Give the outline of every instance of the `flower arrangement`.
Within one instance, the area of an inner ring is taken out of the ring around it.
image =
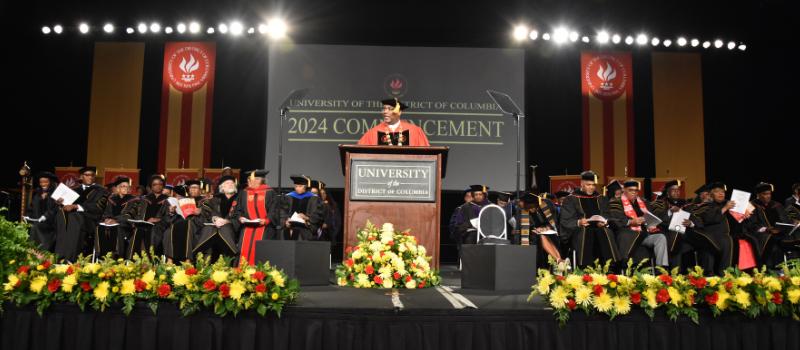
[[[342,264],[336,268],[337,283],[341,286],[350,286],[358,288],[403,288],[410,289],[423,288],[438,285],[441,279],[437,271],[430,269],[430,263],[431,257],[426,255],[426,250],[424,246],[418,244],[416,238],[407,231],[399,233],[395,232],[393,224],[385,222],[380,229],[368,221],[365,227],[357,233],[358,245],[346,247],[346,255]]]
[[[181,264],[164,263],[145,254],[130,260],[115,260],[108,256],[95,262],[88,258],[80,258],[73,264],[52,263],[53,258],[31,255],[19,261],[15,260],[7,261],[8,265],[13,267],[13,272],[4,276],[0,290],[0,303],[12,302],[18,305],[35,304],[40,315],[53,303],[74,303],[83,310],[88,306],[95,310],[103,311],[107,308],[118,305],[127,316],[137,302],[147,303],[155,313],[160,302],[174,302],[185,316],[204,308],[212,309],[219,317],[252,309],[262,316],[271,310],[279,315],[284,306],[294,301],[298,293],[297,280],[289,280],[284,273],[265,263],[254,266],[231,267],[229,261],[221,259],[212,264],[209,259],[199,256],[194,264],[186,262]]]
[[[677,268],[670,271],[659,269],[659,274],[648,273],[643,270],[633,269],[630,261],[627,268],[623,274],[608,273],[608,265],[592,267],[562,276],[555,276],[545,269],[539,269],[537,284],[533,286],[529,300],[536,295],[541,295],[554,310],[554,314],[560,323],[564,324],[575,310],[581,310],[587,314],[598,313],[607,315],[611,318],[630,313],[633,308],[640,308],[653,319],[656,309],[664,309],[671,320],[676,320],[681,314],[689,317],[693,322],[698,323],[698,308],[709,307],[715,317],[725,313],[739,312],[753,318],[762,314],[798,317],[800,313],[800,268],[785,266],[782,275],[769,272],[764,268],[747,273],[731,267],[721,276],[705,276],[701,267],[695,267],[689,274],[679,274]]]

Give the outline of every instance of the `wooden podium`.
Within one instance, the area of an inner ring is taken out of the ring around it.
[[[439,261],[441,198],[441,180],[445,175],[448,147],[414,147],[339,145],[342,168],[345,178],[344,211],[344,247],[352,246],[356,243],[358,229],[363,227],[368,220],[378,226],[390,221],[398,232],[408,229],[426,249],[432,258],[431,266],[438,269]]]

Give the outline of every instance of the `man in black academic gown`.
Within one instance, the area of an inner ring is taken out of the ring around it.
[[[126,255],[126,259],[131,259],[134,254],[144,251],[149,253],[152,246],[158,256],[162,250],[160,245],[164,228],[162,222],[162,218],[166,215],[169,208],[167,201],[168,197],[162,193],[165,183],[165,179],[161,174],[157,174],[150,177],[148,185],[150,190],[148,194],[142,196],[131,202],[123,212],[126,222],[131,226],[131,231],[127,240]]]
[[[164,232],[162,243],[165,256],[171,261],[176,263],[194,259],[193,258],[194,239],[199,227],[202,227],[203,223],[199,207],[201,202],[205,200],[202,194],[201,188],[199,180],[188,180],[183,185],[175,186],[173,190],[173,197],[179,201],[183,199],[192,199],[194,202],[194,206],[189,205],[184,207],[180,213],[177,206],[169,205],[168,214],[163,218]]]
[[[792,185],[792,195],[786,199],[784,203],[784,207],[786,211],[788,216],[794,224],[800,223],[800,183],[796,183]]]
[[[729,210],[735,206],[735,202],[726,199],[727,186],[720,182],[715,182],[707,185],[710,200],[696,206],[693,213],[701,221],[692,228],[696,233],[706,237],[714,244],[715,250],[713,269],[715,274],[721,275],[726,268],[736,265],[738,261],[738,239],[743,238],[743,226],[731,215]]]
[[[658,226],[666,236],[670,255],[669,260],[671,268],[677,267],[681,267],[685,272],[689,265],[684,266],[687,261],[684,256],[697,250],[693,241],[682,239],[686,232],[680,232],[676,231],[676,227],[669,227],[670,222],[673,215],[686,207],[689,203],[680,196],[680,188],[681,184],[680,180],[672,180],[664,184],[664,185],[658,198],[651,203],[652,213],[661,219],[662,223]]]
[[[607,220],[589,221],[593,216],[599,216],[606,220],[608,216],[607,199],[596,192],[597,176],[593,171],[584,171],[581,175],[581,187],[563,200],[560,213],[560,225],[563,235],[568,235],[577,256],[576,264],[581,267],[593,265],[595,260],[599,260],[601,264],[608,260],[615,264],[621,260],[614,234],[607,226]]]
[[[130,194],[131,188],[131,180],[126,177],[118,177],[112,184],[114,189],[113,194],[109,196],[107,205],[102,219],[96,229],[94,243],[95,253],[97,257],[102,257],[109,253],[115,258],[125,256],[125,237],[130,230],[128,225],[125,224],[127,217],[123,213],[128,204],[134,201],[136,197]]]
[[[797,242],[796,238],[787,236],[788,232],[787,227],[778,225],[778,223],[789,223],[790,220],[782,205],[776,201],[772,200],[772,195],[775,188],[771,183],[761,182],[756,185],[754,192],[757,197],[750,202],[755,208],[754,214],[752,218],[754,222],[754,230],[753,234],[758,241],[758,253],[761,257],[761,263],[768,266],[769,268],[773,268],[783,260],[783,251],[782,247],[784,244],[791,245],[791,242]]]
[[[314,235],[324,220],[323,213],[323,207],[319,198],[308,190],[310,189],[312,180],[308,177],[304,175],[293,175],[289,177],[294,181],[294,190],[286,195],[282,204],[281,217],[281,221],[283,224],[283,239],[292,240],[312,240]],[[290,220],[296,214],[296,220]]]
[[[558,217],[555,205],[552,201],[542,196],[538,196],[529,192],[525,192],[520,199],[520,207],[515,219],[516,226],[514,230],[515,235],[519,236],[515,241],[519,244],[534,244],[541,248],[543,252],[553,257],[558,265],[557,271],[561,273],[565,271],[569,263],[566,259],[563,259],[559,251],[560,240],[559,236]],[[537,259],[538,261],[546,262],[546,259]],[[547,264],[540,264],[541,267]]]
[[[478,218],[481,210],[485,206],[491,204],[488,198],[488,187],[484,185],[471,185],[470,188],[472,196],[472,201],[463,205],[456,218],[456,235],[462,244],[476,244],[478,236],[477,228],[472,225],[472,220]]]
[[[653,252],[655,265],[667,268],[669,265],[667,239],[657,226],[650,227],[646,226],[646,214],[654,212],[648,201],[639,196],[641,185],[638,181],[628,180],[623,183],[623,192],[621,196],[610,200],[608,205],[609,211],[609,220],[614,230],[618,248],[623,260],[633,259],[638,260],[648,256],[646,251],[643,255],[636,251],[642,248]]]
[[[341,222],[339,210],[337,205],[333,198],[329,196],[325,183],[317,180],[312,180],[310,191],[320,198],[320,202],[323,207],[323,221],[317,233],[317,240],[323,240],[335,243],[337,236],[341,229]]]
[[[617,180],[613,180],[609,185],[604,186],[603,191],[604,196],[609,200],[618,199],[623,195],[623,188],[622,184]]]
[[[238,233],[241,225],[236,210],[238,197],[235,182],[229,177],[222,177],[218,185],[221,191],[209,199],[202,201],[199,205],[202,214],[197,219],[203,221],[195,241],[194,254],[202,253],[206,256],[211,256],[213,260],[217,260],[219,256],[234,257],[238,254],[237,243]]]
[[[35,178],[38,186],[33,193],[25,215],[33,220],[27,222],[31,225],[29,233],[30,239],[36,243],[40,249],[52,252],[55,244],[55,227],[54,218],[59,208],[56,202],[51,196],[58,183],[58,178],[52,172],[40,172]]]
[[[80,253],[91,253],[91,240],[97,224],[104,213],[107,202],[107,193],[104,187],[95,183],[96,175],[96,167],[89,166],[79,169],[81,184],[74,189],[80,197],[72,204],[62,206],[63,202],[60,198],[57,202],[61,206],[56,215],[56,235],[55,252],[59,257],[74,262]]]

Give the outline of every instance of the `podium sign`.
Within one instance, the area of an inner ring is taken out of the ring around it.
[[[436,180],[437,160],[406,161],[351,159],[351,167],[353,174],[350,179],[350,200],[422,202],[435,202],[438,189]]]

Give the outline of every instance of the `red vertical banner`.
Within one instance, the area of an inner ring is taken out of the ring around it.
[[[167,42],[165,46],[162,85],[162,96],[158,166],[159,172],[163,172],[168,168],[204,168],[210,164],[211,130],[216,51],[214,42]]]
[[[680,191],[680,198],[686,199],[686,177],[678,177],[676,178],[651,178],[651,192],[652,200],[655,200],[658,196],[662,194],[663,188],[666,183],[672,181],[677,180],[679,184],[678,186]]]
[[[80,171],[81,167],[55,167],[55,174],[61,184],[62,183],[71,188],[75,188],[81,183],[80,178]]]
[[[121,177],[126,177],[130,179],[132,183],[132,187],[138,186],[140,183],[140,169],[111,168],[105,168],[103,171],[103,184],[107,184],[111,183],[115,181]]]
[[[611,176],[634,176],[635,162],[633,100],[632,54],[619,52],[598,52],[586,51],[581,53],[581,68],[583,116],[583,164],[585,169],[593,169],[602,179]]]
[[[557,175],[555,176],[550,176],[550,193],[555,194],[556,192],[563,191],[571,193],[580,188],[580,183],[581,179],[580,175]]]

